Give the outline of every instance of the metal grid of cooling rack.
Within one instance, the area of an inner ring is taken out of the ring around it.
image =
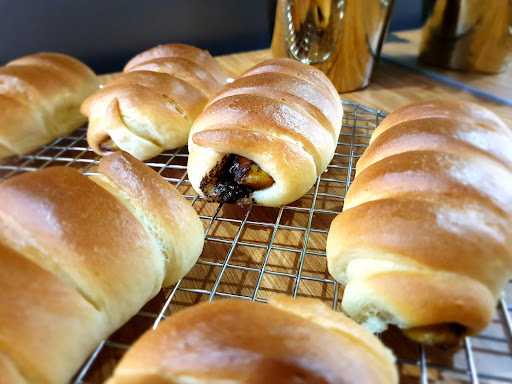
[[[189,274],[174,286],[163,290],[123,327],[99,345],[77,374],[74,383],[99,383],[109,376],[115,365],[129,346],[146,330],[157,326],[165,317],[182,308],[201,301],[211,301],[218,298],[232,298],[265,302],[269,295],[276,292],[297,296],[315,297],[327,303],[336,310],[340,309],[342,289],[327,273],[325,250],[325,243],[330,222],[341,210],[344,196],[354,175],[355,163],[366,147],[373,130],[385,115],[381,112],[347,101],[343,101],[345,113],[336,153],[326,172],[319,178],[310,192],[297,202],[277,209],[254,206],[245,208],[231,205],[220,205],[206,202],[192,190],[186,174],[187,150],[183,148],[161,155],[147,163],[176,187],[191,201],[204,224],[206,235],[205,249],[199,261]],[[397,354],[402,383],[512,383],[512,308],[506,304],[512,297],[512,284],[509,284],[499,303],[495,318],[489,328],[480,335],[465,339],[463,348],[456,353],[421,347],[407,340],[396,330],[390,330],[381,335],[382,340]],[[0,179],[49,166],[61,165],[81,168],[86,174],[99,159],[87,146],[85,129],[81,128],[68,137],[61,138],[31,154],[14,159],[0,165]]]

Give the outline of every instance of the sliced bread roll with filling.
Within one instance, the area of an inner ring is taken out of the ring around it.
[[[327,167],[335,152],[343,113],[339,97],[334,87],[323,73],[313,67],[287,59],[274,59],[257,65],[223,88],[219,94],[211,100],[193,125],[188,143],[189,151],[188,174],[193,187],[199,194],[213,201],[243,203],[252,201],[265,206],[279,206],[287,204],[303,196],[313,185],[316,179]]]

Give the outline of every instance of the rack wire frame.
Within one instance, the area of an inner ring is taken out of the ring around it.
[[[256,206],[242,207],[209,203],[197,195],[192,189],[186,173],[187,149],[181,148],[161,155],[147,163],[168,181],[176,186],[194,206],[205,226],[205,250],[193,270],[173,287],[165,289],[122,328],[100,344],[77,373],[73,383],[99,383],[109,376],[115,365],[132,343],[146,330],[157,327],[161,321],[175,311],[198,302],[226,298],[265,302],[269,295],[276,292],[297,296],[315,297],[327,303],[335,310],[340,310],[342,287],[328,275],[326,266],[325,243],[330,222],[342,209],[344,197],[354,176],[356,161],[367,146],[373,130],[386,114],[350,101],[342,101],[345,113],[336,153],[326,172],[319,177],[310,192],[297,202],[280,208],[268,208]],[[392,329],[381,335],[382,340],[393,349],[397,357],[402,383],[512,383],[512,307],[507,303],[512,296],[512,283],[509,283],[499,302],[495,317],[490,327],[478,336],[464,338],[463,347],[457,352],[426,348],[408,341],[396,330]],[[0,180],[21,173],[57,165],[79,168],[86,174],[91,174],[99,159],[87,146],[85,128],[80,128],[68,137],[60,138],[29,155],[21,156],[0,165]]]

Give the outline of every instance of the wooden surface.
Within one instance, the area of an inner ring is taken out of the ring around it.
[[[376,67],[370,84],[366,89],[342,94],[342,98],[352,100],[362,104],[389,112],[403,105],[416,101],[435,99],[452,99],[473,101],[490,108],[503,118],[512,127],[512,107],[501,105],[474,96],[461,90],[456,89],[394,64],[385,62],[379,62]],[[508,94],[508,98],[512,98],[512,69],[498,76],[493,76],[457,73],[453,75],[462,81],[467,81],[472,84],[484,86],[486,91],[503,95]],[[238,75],[257,63],[271,57],[271,50],[263,50],[217,57],[221,64],[234,75]],[[384,52],[393,52],[393,47],[387,48],[387,42],[384,47]]]
[[[398,62],[401,62],[407,65],[412,65],[420,69],[470,86],[492,95],[512,101],[512,65],[508,65],[503,72],[493,75],[478,73],[473,73],[428,66],[417,62],[417,58],[419,51],[421,36],[421,30],[411,30],[398,32],[393,34],[395,38],[385,44],[382,51],[383,57],[388,57]]]

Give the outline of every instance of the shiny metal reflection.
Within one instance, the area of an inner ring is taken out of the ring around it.
[[[497,73],[504,70],[510,57],[512,42],[512,0],[436,0],[429,10],[429,15],[423,28],[419,59],[423,63],[455,69],[488,73]]]
[[[389,20],[393,0],[278,0],[272,44],[272,50],[274,57],[290,57],[307,64],[313,65],[324,71],[332,81],[339,92],[346,92],[365,87],[369,82],[375,60],[379,53]]]

